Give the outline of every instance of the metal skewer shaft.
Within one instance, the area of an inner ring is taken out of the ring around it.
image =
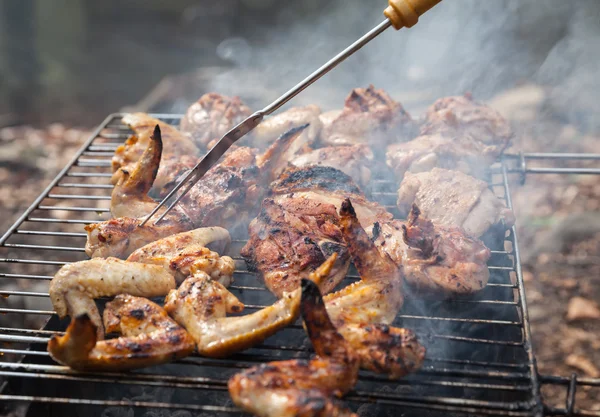
[[[152,217],[185,185],[187,186],[158,218],[154,224],[160,222],[167,214],[189,191],[202,176],[214,165],[233,143],[254,129],[266,115],[270,115],[307,88],[391,26],[398,30],[403,27],[411,27],[419,20],[417,18],[442,0],[389,0],[389,6],[384,12],[386,19],[349,46],[303,80],[266,107],[250,116],[225,134],[219,141],[205,156],[163,199],[142,222],[141,227]]]

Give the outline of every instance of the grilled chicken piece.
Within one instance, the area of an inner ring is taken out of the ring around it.
[[[344,237],[361,280],[348,286],[337,292],[324,296],[327,311],[332,321],[342,335],[359,356],[361,367],[374,372],[387,374],[391,378],[399,378],[421,367],[425,354],[425,348],[419,344],[415,335],[409,330],[389,326],[402,306],[404,299],[402,291],[403,283],[401,270],[386,253],[377,249],[360,224],[350,200],[346,200],[340,211],[342,230]]]
[[[259,271],[268,289],[278,297],[297,288],[301,279],[316,269],[330,256],[335,253],[338,257],[334,270],[320,288],[329,293],[344,277],[348,269],[350,260],[338,226],[339,220],[335,207],[330,204],[325,204],[301,198],[288,198],[283,205],[271,199],[264,199],[259,215],[249,224],[249,240],[240,253],[245,258],[250,270]]]
[[[176,280],[180,283],[191,274],[191,266],[193,265],[208,274],[212,279],[226,286],[230,286],[235,268],[235,263],[231,257],[218,255],[225,251],[231,240],[228,230],[218,227],[208,227],[181,233],[161,239],[140,248],[135,251],[128,257],[126,261],[161,265],[175,276]]]
[[[435,225],[461,227],[469,235],[476,237],[482,236],[490,227],[499,223],[509,227],[514,223],[514,217],[511,210],[505,207],[503,203],[496,197],[485,182],[460,172],[437,168],[435,168],[429,172],[415,174],[407,173],[399,188],[397,205],[401,213],[408,214],[413,203],[417,205],[424,217],[431,220]]]
[[[394,101],[384,90],[376,90],[372,85],[367,88],[355,88],[346,99],[344,109],[333,121],[327,120],[331,115],[325,117],[325,124],[320,137],[321,143],[330,146],[351,145],[364,143],[372,146],[376,149],[398,141],[403,141],[413,136],[414,124],[410,116],[399,103]]]
[[[192,141],[174,127],[170,125],[143,113],[136,113],[123,116],[122,121],[135,132],[124,144],[118,147],[112,159],[113,176],[110,182],[117,184],[124,172],[132,172],[142,155],[149,146],[157,124],[161,130],[163,147],[162,154],[162,159],[156,180],[153,185],[153,190],[158,194],[183,171],[194,166],[197,161],[198,149]]]
[[[513,135],[509,123],[496,111],[474,100],[469,95],[462,97],[449,97],[438,100],[428,110],[425,122],[418,137],[408,142],[390,145],[387,154],[387,163],[401,181],[406,172],[418,173],[428,171],[435,167],[457,170],[481,178],[490,166],[500,155],[508,145]]]
[[[194,341],[188,333],[166,314],[163,308],[146,299],[129,295],[119,295],[112,301],[107,303],[104,313],[104,321],[107,331],[120,333],[123,337],[101,341],[97,337],[97,327],[85,313],[74,318],[63,336],[53,336],[48,344],[48,351],[54,360],[73,369],[90,371],[94,370],[111,371],[135,369],[169,362],[190,355],[194,349]]]
[[[357,381],[359,360],[356,354],[337,331],[329,319],[317,286],[310,281],[302,280],[302,294],[301,313],[309,337],[318,356],[310,360],[291,360],[267,363],[248,369],[233,376],[228,383],[229,392],[235,404],[247,411],[261,417],[322,416],[358,416],[353,413],[337,399],[352,389]]]
[[[104,336],[104,331],[98,310],[93,299],[105,296],[113,296],[123,293],[144,297],[164,296],[175,287],[175,280],[172,274],[162,266],[156,265],[128,262],[113,258],[106,259],[94,259],[67,264],[60,269],[51,281],[49,292],[51,301],[55,310],[59,317],[63,318],[67,316],[76,317],[86,314],[97,330],[97,339],[102,340]]]
[[[486,263],[492,254],[479,239],[470,237],[460,228],[435,225],[429,220],[422,217],[417,206],[413,205],[406,223],[397,220],[382,224],[376,223],[371,230],[372,239],[380,251],[387,253],[390,257],[402,270],[404,278],[414,293],[419,295],[449,297],[462,294],[472,294],[484,288],[488,284],[489,272]]]
[[[337,208],[341,206],[346,196],[351,195],[356,204],[360,219],[367,227],[377,221],[389,221],[393,217],[383,207],[366,199],[360,190],[346,174],[331,167],[319,166],[302,167],[286,170],[279,179],[271,184],[272,197],[264,200],[259,215],[249,225],[249,241],[241,251],[250,269],[258,271],[269,290],[279,297],[285,292],[292,291],[298,287],[300,279],[316,269],[323,261],[333,253],[338,253],[338,261],[334,272],[320,288],[326,293],[331,291],[343,278],[349,266],[349,259],[340,229],[339,218]]]
[[[374,156],[369,146],[364,144],[357,144],[359,145],[328,147],[318,149],[301,154],[292,159],[290,163],[294,166],[299,167],[305,167],[310,165],[327,166],[335,168],[343,172],[357,182],[363,189],[367,189],[369,185],[371,177],[371,167],[373,163]]]
[[[272,197],[278,204],[285,204],[286,198],[302,198],[325,204],[330,204],[339,209],[346,198],[351,198],[359,220],[363,227],[367,227],[378,221],[384,221],[391,220],[393,216],[377,203],[367,200],[362,192],[350,177],[341,171],[330,166],[308,166],[301,168],[291,168],[287,170],[275,181],[270,186]]]
[[[132,254],[127,261],[114,258],[98,258],[66,265],[57,272],[50,284],[50,298],[56,311],[60,317],[70,316],[75,318],[85,312],[98,330],[98,339],[102,341],[103,331],[99,314],[93,299],[103,296],[112,296],[122,293],[146,297],[163,296],[191,273],[192,268],[205,272],[213,279],[227,285],[231,283],[235,265],[234,260],[226,256],[221,257],[204,246],[210,246],[222,251],[230,240],[229,233],[225,229],[215,227],[195,230],[173,236],[153,243],[140,249]]]
[[[292,128],[302,126],[308,124],[309,126],[297,140],[297,146],[294,147],[292,154],[296,153],[301,147],[312,144],[319,134],[322,126],[319,116],[321,112],[320,108],[315,105],[310,105],[303,107],[295,107],[266,119],[257,126],[252,133],[252,140],[254,145],[260,148],[265,148],[271,144],[275,139]]]
[[[448,97],[439,99],[428,109],[425,123],[421,129],[421,134],[426,135],[440,133],[452,136],[471,136],[484,144],[493,148],[497,156],[509,145],[514,134],[508,121],[501,116],[498,112],[482,103],[475,101],[469,93],[463,96]]]
[[[231,129],[251,114],[251,110],[243,103],[239,97],[229,97],[221,95],[217,93],[206,93],[199,100],[190,106],[180,123],[181,130],[191,138],[198,148],[202,149],[206,149],[209,142],[216,138],[220,138]]]
[[[85,226],[89,236],[86,245],[86,252],[90,257],[109,256],[124,258],[140,247],[164,237],[199,227],[216,226],[231,228],[246,222],[249,212],[258,204],[265,190],[261,185],[268,182],[274,169],[285,155],[289,145],[302,133],[302,128],[295,128],[280,137],[266,152],[271,157],[258,159],[246,148],[237,148],[224,158],[224,163],[213,166],[168,215],[156,225],[152,221],[140,226],[144,218],[125,217]],[[154,158],[141,159],[140,164],[144,163],[145,173],[153,168],[146,163]],[[249,165],[235,166],[236,161],[250,162],[256,161]],[[142,192],[136,196],[141,201],[148,201]],[[127,200],[134,200],[134,196],[130,194]],[[143,205],[145,210],[150,206]]]
[[[165,299],[165,308],[174,319],[188,330],[197,343],[197,349],[200,354],[210,357],[225,357],[237,352],[251,347],[259,343],[296,320],[299,310],[301,292],[299,288],[292,292],[284,294],[282,298],[270,306],[247,315],[235,317],[226,317],[226,313],[241,312],[244,306],[238,299],[219,283],[209,279],[205,273],[192,267],[192,275],[176,290],[171,291]],[[335,254],[309,276],[315,283],[319,283],[328,277],[335,263],[336,258]]]

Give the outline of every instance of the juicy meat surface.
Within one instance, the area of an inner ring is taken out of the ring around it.
[[[414,203],[418,206],[423,216],[431,221],[436,225],[458,227],[462,228],[467,234],[476,237],[480,237],[492,226],[499,223],[503,223],[509,228],[514,222],[514,217],[512,213],[493,193],[485,182],[472,177],[461,172],[437,168],[430,171],[416,174],[407,173],[399,188],[397,204],[402,214],[407,215]]]
[[[119,333],[121,337],[101,341],[97,340],[97,330],[93,322],[85,314],[74,317],[63,336],[53,336],[48,344],[48,351],[54,360],[77,370],[95,370],[110,371],[135,369],[170,362],[191,354],[194,349],[194,342],[187,332],[168,316],[163,308],[144,298],[127,295],[118,295],[114,300],[106,304],[104,315],[104,323],[108,333]]]
[[[374,157],[373,153],[368,145],[362,144],[356,145],[327,147],[314,150],[301,154],[290,160],[291,165],[298,167],[304,167],[312,165],[325,166],[336,168],[352,178],[356,182],[364,189],[368,188],[371,177],[371,168],[373,163]]]
[[[162,161],[158,169],[157,179],[152,186],[155,193],[159,194],[183,171],[192,167],[196,163],[199,152],[197,147],[189,138],[174,127],[170,125],[143,113],[135,113],[124,115],[122,121],[135,132],[125,143],[117,148],[112,159],[113,176],[111,180],[113,184],[117,183],[124,172],[132,172],[144,152],[149,147],[156,125],[160,128],[162,135]]]
[[[236,405],[260,417],[324,416],[357,416],[337,399],[352,389],[357,381],[359,365],[358,357],[330,321],[317,286],[308,280],[303,280],[302,287],[301,313],[306,330],[318,357],[310,360],[290,360],[267,363],[243,371],[233,376],[229,381],[228,386],[231,397]]]
[[[278,297],[297,288],[301,279],[317,269],[326,259],[334,253],[338,254],[338,260],[331,275],[321,288],[326,292],[330,291],[344,278],[349,266],[349,257],[339,229],[339,218],[334,206],[291,196],[279,204],[272,199],[264,199],[259,215],[249,225],[249,239],[241,252],[251,270],[259,271],[268,289]]]
[[[328,166],[316,166],[312,165],[301,168],[291,168],[287,170],[275,181],[270,184],[271,197],[277,202],[282,201],[292,195],[296,197],[333,205],[339,210],[345,198],[351,198],[358,217],[363,227],[367,227],[378,221],[391,220],[393,216],[388,212],[380,204],[367,200],[363,193],[350,176],[339,170]]]
[[[410,116],[404,109],[400,103],[394,101],[385,91],[375,89],[372,85],[367,88],[358,88],[353,90],[346,99],[344,109],[335,118],[335,114],[331,113],[324,118],[325,122],[320,139],[322,144],[329,146],[351,145],[364,143],[376,148],[386,146],[397,141],[403,141],[412,136],[414,128],[414,124]]]
[[[486,263],[492,254],[479,239],[467,236],[461,228],[435,225],[430,221],[421,217],[416,204],[412,209],[406,222],[396,220],[382,224],[376,223],[370,231],[374,243],[381,251],[386,253],[401,269],[405,280],[411,288],[411,293],[419,296],[430,295],[446,297],[477,292],[485,287],[489,278],[489,272]]]
[[[206,93],[199,100],[190,106],[181,120],[180,125],[181,131],[188,135],[198,148],[202,149],[206,149],[209,142],[214,139],[220,138],[231,129],[251,114],[251,110],[243,103],[239,97],[229,97],[216,93]]]
[[[272,196],[264,200],[259,215],[249,225],[249,240],[241,252],[250,268],[259,272],[269,290],[278,296],[297,287],[301,278],[313,271],[333,253],[339,254],[336,266],[328,281],[320,287],[325,292],[329,292],[338,284],[348,270],[349,258],[340,228],[340,221],[337,211],[346,197],[350,195],[355,203],[360,220],[368,226],[377,221],[391,221],[392,215],[379,205],[368,201],[350,177],[335,168],[323,166],[309,166],[302,168],[296,168],[285,171],[270,187]]]

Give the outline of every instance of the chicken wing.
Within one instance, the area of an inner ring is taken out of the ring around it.
[[[415,126],[410,116],[404,109],[400,103],[396,102],[383,90],[376,90],[372,85],[367,88],[355,88],[346,99],[344,108],[338,116],[331,121],[325,118],[326,122],[321,133],[320,140],[322,144],[329,146],[351,145],[364,143],[371,145],[374,149],[385,148],[388,144],[406,140],[413,137]]]
[[[430,219],[435,225],[458,227],[464,229],[467,234],[476,237],[481,237],[492,225],[501,224],[509,228],[514,222],[514,217],[511,210],[506,207],[493,193],[488,187],[487,183],[460,172],[435,168],[429,172],[415,174],[407,173],[399,188],[397,205],[401,213],[408,214],[413,203],[417,205],[425,218]]]
[[[150,222],[141,227],[143,218],[124,217],[86,226],[88,237],[86,245],[86,252],[90,257],[109,256],[124,258],[140,247],[164,237],[199,227],[218,226],[233,228],[246,223],[249,213],[260,201],[265,190],[263,185],[269,182],[273,171],[279,166],[279,161],[286,158],[286,150],[302,132],[304,126],[290,130],[280,137],[265,153],[268,157],[258,158],[246,148],[237,148],[225,157],[223,162],[212,167],[171,212],[158,225]],[[249,162],[253,163],[246,166],[235,166],[236,161]],[[138,199],[142,201],[148,201],[143,194],[139,192]],[[154,159],[144,159],[140,163],[149,161]],[[130,192],[128,199],[135,198]]]
[[[310,360],[292,360],[268,363],[248,369],[233,376],[229,381],[228,386],[231,397],[236,405],[260,417],[311,416],[356,416],[337,399],[353,388],[357,380],[359,360],[356,354],[337,331],[329,319],[317,286],[308,280],[302,280],[302,291],[301,314],[309,337],[318,356]]]
[[[100,258],[68,264],[60,269],[51,281],[49,291],[50,299],[57,314],[62,318],[67,316],[76,317],[86,314],[97,330],[97,340],[102,340],[104,336],[104,331],[98,310],[93,300],[103,296],[113,296],[123,293],[144,297],[164,296],[175,287],[175,280],[172,274],[162,266],[129,262],[114,258],[100,259]]]
[[[162,162],[158,170],[157,178],[153,185],[154,190],[159,190],[165,187],[168,182],[172,181],[179,172],[194,166],[199,152],[195,144],[188,138],[174,127],[170,125],[143,113],[126,114],[121,120],[135,132],[125,143],[117,148],[112,159],[113,176],[111,182],[116,185],[124,172],[132,172],[142,155],[149,145],[156,126],[158,125],[162,133],[163,151]],[[177,161],[178,169],[172,164]]]
[[[460,228],[435,225],[429,220],[422,217],[417,206],[414,204],[406,222],[396,220],[382,224],[376,223],[371,230],[372,238],[376,246],[388,255],[402,270],[404,278],[409,285],[413,293],[422,296],[450,297],[462,294],[471,294],[485,288],[489,278],[489,271],[486,264],[491,255],[490,251],[479,239],[467,236]]]
[[[147,299],[128,295],[119,295],[112,301],[107,303],[104,313],[104,322],[108,332],[121,333],[121,338],[99,341],[97,337],[97,328],[90,318],[85,314],[75,317],[69,325],[65,334],[61,336],[54,335],[48,343],[48,351],[53,360],[77,370],[98,370],[109,371],[134,369],[166,363],[187,356],[194,351],[194,341],[187,332],[168,316],[164,309]]]
[[[251,110],[245,105],[239,97],[229,97],[216,93],[206,93],[199,100],[190,106],[181,120],[180,125],[181,130],[189,136],[199,149],[206,149],[209,142],[216,138],[220,138],[231,129],[251,114]]]

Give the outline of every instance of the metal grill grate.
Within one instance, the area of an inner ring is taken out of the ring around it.
[[[0,290],[0,296],[9,297],[0,310],[9,326],[0,328],[0,378],[4,379],[0,399],[8,403],[30,403],[33,410],[93,414],[105,409],[142,410],[186,410],[204,415],[239,414],[227,394],[227,378],[240,369],[266,361],[310,356],[311,349],[298,322],[252,349],[226,359],[217,360],[193,356],[172,364],[129,373],[78,373],[52,362],[45,350],[49,337],[67,326],[54,313],[48,298],[48,284],[55,272],[65,263],[86,259],[83,225],[108,219],[111,185],[110,157],[130,133],[116,113],[105,120],[68,165],[0,241],[0,283],[18,283],[20,290]],[[488,243],[493,250],[489,264],[490,284],[473,298],[425,302],[409,299],[395,323],[415,330],[429,350],[422,371],[397,382],[364,372],[355,390],[345,399],[363,415],[396,415],[399,406],[405,415],[423,415],[423,408],[433,415],[463,414],[529,416],[542,414],[540,385],[533,355],[516,235],[513,227],[503,241]],[[245,236],[235,236],[229,253],[236,261],[235,283],[229,289],[245,303],[249,311],[269,305],[274,299],[246,268],[238,253],[245,241]],[[372,197],[393,212],[396,195],[391,184],[381,180],[373,183]],[[507,165],[501,163],[489,186],[511,206]],[[178,123],[180,117],[171,115],[153,115],[169,123]],[[352,269],[345,283],[359,279]]]

